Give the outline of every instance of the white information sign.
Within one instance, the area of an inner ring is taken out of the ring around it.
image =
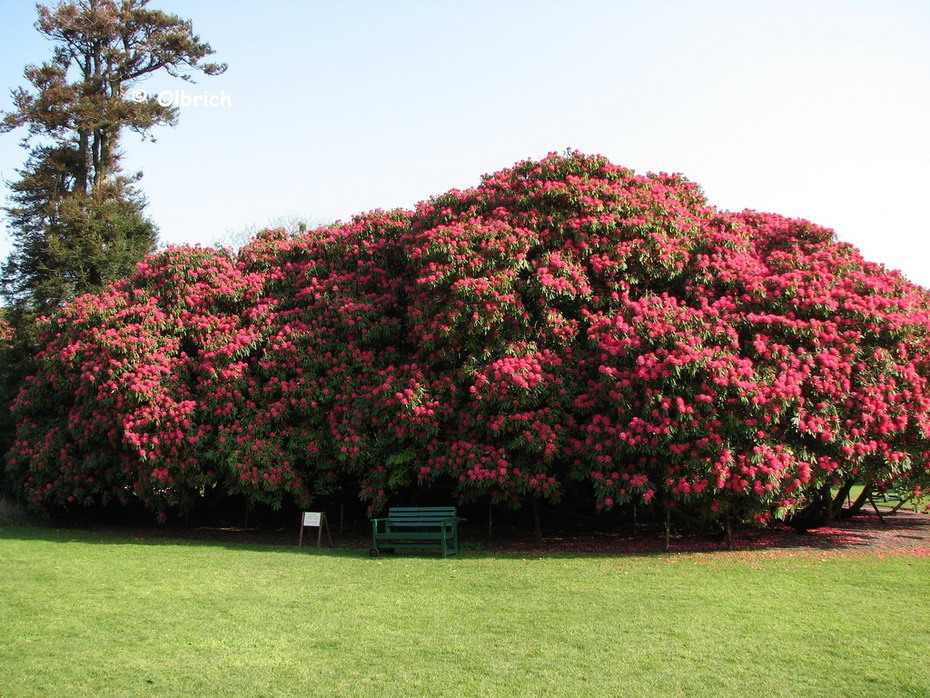
[[[304,528],[317,528],[317,546],[321,546],[323,532],[325,528],[331,546],[332,541],[326,517],[323,512],[302,512],[301,524],[299,533],[298,546],[302,546],[303,542]]]

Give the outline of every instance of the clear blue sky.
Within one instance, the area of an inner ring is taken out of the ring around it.
[[[292,215],[319,221],[342,219],[375,208],[408,207],[450,188],[475,186],[482,174],[568,147],[600,155],[639,171],[679,172],[701,184],[712,203],[726,210],[749,208],[813,220],[859,247],[867,258],[903,271],[910,279],[930,287],[930,3],[925,0],[749,0],[516,2],[464,0],[293,3],[282,0],[153,0],[151,6],[192,19],[195,29],[230,67],[226,74],[189,85],[160,76],[141,85],[152,93],[175,89],[222,103],[182,107],[178,127],[158,129],[155,143],[125,139],[126,168],[144,170],[142,185],[165,244],[234,242],[242,232]],[[34,31],[35,9],[27,0],[0,0],[0,109],[11,106],[7,89],[23,84],[23,65],[48,59],[51,47]],[[15,133],[0,137],[0,173],[9,181],[25,158]],[[6,234],[0,253],[10,249]]]

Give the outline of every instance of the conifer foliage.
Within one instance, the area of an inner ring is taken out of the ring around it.
[[[134,185],[140,175],[126,176],[120,168],[120,137],[127,129],[146,136],[155,125],[176,123],[179,110],[133,88],[145,77],[161,70],[188,81],[195,70],[211,76],[225,71],[225,65],[205,61],[214,51],[194,33],[190,21],[148,7],[148,0],[71,0],[49,7],[38,5],[37,31],[53,43],[53,57],[40,65],[27,65],[23,74],[29,86],[12,90],[13,110],[0,114],[0,133],[25,127],[29,157],[12,186],[10,204],[6,209],[15,249],[3,267],[3,293],[10,306],[43,314],[81,293],[97,289],[132,272],[135,263],[154,249],[158,229],[144,214],[145,200]]]

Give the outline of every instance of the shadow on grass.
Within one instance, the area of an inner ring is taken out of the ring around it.
[[[356,532],[333,535],[334,546],[316,547],[313,539],[297,547],[298,531],[231,528],[172,528],[107,526],[102,527],[0,526],[0,540],[10,540],[113,545],[215,547],[241,551],[295,555],[321,555],[339,557],[368,557],[370,537]],[[930,515],[900,511],[881,520],[872,512],[801,534],[786,526],[774,526],[764,529],[745,528],[735,532],[733,553],[777,550],[930,554]],[[666,552],[663,532],[647,528],[634,536],[630,531],[622,533],[589,532],[545,537],[541,540],[529,537],[509,537],[490,540],[463,530],[461,551],[457,558],[580,556],[616,557],[692,553],[729,552],[721,538],[697,535],[673,535]],[[384,556],[380,559],[407,557],[444,559],[438,555],[426,552]]]
[[[166,529],[110,526],[104,527],[58,527],[38,525],[34,526],[0,526],[0,541],[7,540],[31,541],[64,544],[155,546],[176,546],[198,548],[210,547],[253,552],[291,554],[323,554],[339,556],[367,556],[369,550],[336,545],[332,547],[317,547],[311,543],[298,547],[296,530],[291,536],[279,531],[262,531],[231,528]]]

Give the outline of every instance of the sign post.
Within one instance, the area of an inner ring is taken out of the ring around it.
[[[305,528],[317,528],[318,532],[317,537],[317,547],[321,547],[321,541],[324,528],[326,529],[327,536],[330,546],[332,546],[332,541],[330,532],[325,513],[321,512],[302,512],[298,546],[302,546],[303,536]]]

